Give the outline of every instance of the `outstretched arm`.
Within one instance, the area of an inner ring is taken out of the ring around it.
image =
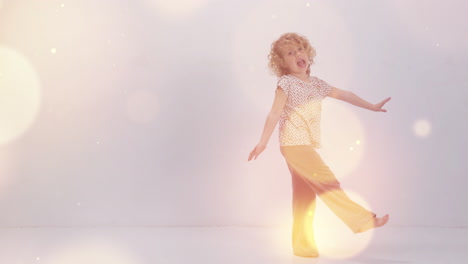
[[[330,97],[347,102],[356,106],[373,111],[384,112],[388,111],[387,110],[382,108],[386,102],[387,103],[391,98],[392,97],[389,97],[379,103],[375,104],[372,104],[366,101],[358,96],[352,92],[344,90],[335,87],[331,87],[331,92],[327,95]]]
[[[278,88],[275,93],[275,98],[271,109],[268,115],[266,120],[261,138],[259,142],[256,146],[251,152],[249,156],[248,161],[255,159],[264,151],[271,136],[279,120],[285,104],[286,104],[287,97],[282,89]]]

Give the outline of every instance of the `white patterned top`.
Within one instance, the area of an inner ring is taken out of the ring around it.
[[[278,88],[281,88],[287,96],[287,101],[280,118],[279,123],[279,138],[280,146],[305,145],[311,145],[315,148],[321,148],[320,137],[320,123],[322,104],[322,100],[331,92],[331,86],[324,81],[314,76],[309,76],[310,82],[305,82],[298,78],[292,75],[283,75],[278,80]]]

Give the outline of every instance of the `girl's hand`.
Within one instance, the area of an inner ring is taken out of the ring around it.
[[[256,145],[256,146],[251,152],[249,156],[248,161],[252,160],[253,158],[254,160],[266,149],[266,145],[260,143]]]
[[[373,105],[373,109],[372,109],[373,111],[382,112],[387,112],[387,110],[382,108],[386,102],[387,103],[391,98],[392,97],[389,97],[387,98],[381,102],[377,104]]]

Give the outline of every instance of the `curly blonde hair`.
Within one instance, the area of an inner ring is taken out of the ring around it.
[[[268,56],[269,61],[268,65],[272,73],[279,77],[288,74],[288,72],[284,65],[284,61],[281,52],[281,48],[287,45],[296,45],[302,47],[309,58],[310,64],[314,64],[314,59],[316,55],[316,51],[310,44],[306,37],[296,33],[286,33],[281,35],[279,39],[272,43],[270,52]],[[310,66],[309,64],[306,74],[310,76]]]

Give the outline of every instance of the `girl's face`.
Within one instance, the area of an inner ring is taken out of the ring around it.
[[[281,54],[284,64],[284,66],[287,70],[289,74],[296,74],[301,75],[306,73],[310,63],[307,55],[302,46],[289,44],[282,47],[281,50]]]

